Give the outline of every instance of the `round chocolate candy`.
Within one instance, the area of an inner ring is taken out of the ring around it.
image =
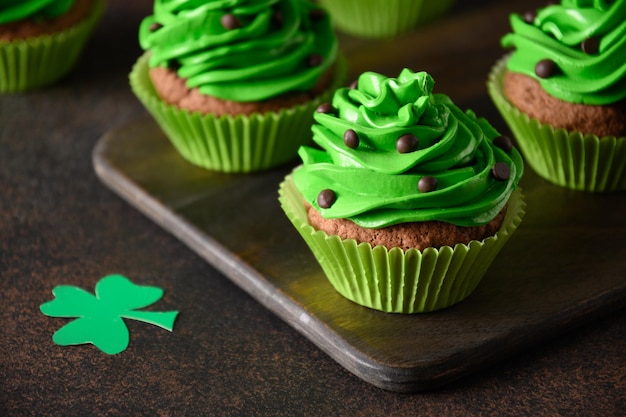
[[[530,24],[534,24],[534,21],[537,15],[536,12],[532,11],[526,11],[522,16],[523,20],[527,23]]]
[[[592,37],[585,39],[581,44],[581,50],[585,53],[589,55],[594,55],[598,53],[599,51],[599,43],[598,39],[594,37]]]
[[[331,103],[326,102],[321,104],[316,108],[317,113],[321,113],[328,114],[333,113],[336,111],[335,110]]]
[[[501,181],[507,180],[510,176],[510,168],[507,163],[503,162],[496,162],[493,168],[492,169],[492,174],[495,179]]]
[[[284,23],[284,16],[282,12],[278,10],[274,12],[272,16],[271,21],[274,26],[278,28],[282,28]]]
[[[154,32],[158,30],[164,26],[156,21],[149,26],[149,30],[150,32]]]
[[[311,9],[309,12],[309,17],[311,21],[315,22],[320,20],[324,18],[325,14],[324,10],[322,9]]]
[[[320,208],[326,209],[331,207],[334,203],[336,200],[336,195],[334,191],[329,189],[324,189],[319,193],[317,198],[317,202]]]
[[[419,180],[418,184],[418,188],[421,192],[425,193],[435,191],[437,187],[438,183],[437,179],[435,177],[429,176],[424,176]]]
[[[508,153],[512,150],[513,146],[512,142],[510,138],[506,136],[498,136],[493,139],[493,144],[504,151],[504,152]]]
[[[359,145],[360,142],[358,134],[353,130],[349,129],[345,131],[343,138],[344,142],[348,147],[352,149],[356,149]]]
[[[320,66],[323,62],[324,59],[322,55],[314,53],[307,57],[307,64],[309,67],[313,67]]]
[[[538,77],[543,78],[548,78],[554,75],[557,70],[557,66],[555,62],[549,59],[544,59],[536,63],[535,69],[535,73]]]
[[[417,137],[412,134],[405,134],[400,137],[396,142],[396,148],[399,153],[410,153],[416,151],[419,143]]]
[[[235,15],[229,13],[222,16],[220,21],[223,27],[228,30],[232,30],[241,27],[241,23],[240,22]]]

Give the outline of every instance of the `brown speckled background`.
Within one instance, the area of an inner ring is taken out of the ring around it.
[[[622,310],[436,391],[409,395],[386,392],[365,383],[342,368],[299,333],[277,318],[175,239],[116,196],[97,180],[91,164],[91,152],[98,139],[108,130],[145,116],[144,110],[128,89],[127,73],[140,51],[135,38],[139,20],[150,11],[152,2],[111,0],[105,15],[76,71],[56,86],[25,94],[0,96],[0,388],[0,416],[409,416],[504,416],[622,416],[626,407],[626,312]],[[370,43],[342,37],[342,45],[356,56],[354,71],[365,68],[392,70],[384,55],[402,51],[415,62],[424,57],[416,46],[434,45],[428,52],[435,78],[466,104],[483,106],[483,113],[498,116],[485,97],[484,84],[462,85],[462,71],[485,73],[500,54],[497,38],[507,29],[506,14],[531,7],[525,2],[482,2],[455,8],[454,15],[401,40]],[[73,284],[91,291],[99,278],[110,273],[123,273],[136,283],[162,286],[166,295],[150,309],[181,311],[173,333],[140,322],[128,321],[131,334],[129,349],[111,357],[91,346],[61,347],[52,344],[51,335],[68,320],[42,316],[38,305],[52,298],[51,289],[58,284]],[[460,67],[447,51],[468,44],[478,44],[478,59]],[[494,27],[471,28],[479,7],[494,15]],[[487,30],[492,37],[466,35]]]

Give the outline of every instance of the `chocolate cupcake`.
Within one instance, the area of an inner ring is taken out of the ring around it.
[[[539,175],[551,182],[571,189],[600,192],[626,189],[626,66],[623,61],[626,54],[626,1],[602,2],[577,2],[569,0],[547,6],[539,10],[510,16],[512,32],[503,37],[502,45],[514,50],[495,66],[489,80],[489,91],[496,105],[513,132],[528,163]]]
[[[170,2],[155,0],[153,15],[144,19],[139,30],[140,44],[147,51],[138,61],[130,76],[132,89],[160,125],[180,154],[190,162],[208,169],[226,172],[248,172],[265,170],[290,161],[296,157],[299,146],[309,141],[313,110],[345,80],[345,66],[339,58],[337,40],[332,30],[328,14],[317,5],[304,0],[254,1],[239,0],[226,3],[217,0],[200,3],[192,1]]]
[[[428,23],[446,14],[453,5],[456,0],[440,0],[434,1],[422,0],[319,0],[320,4],[327,8],[331,14],[334,24],[341,30],[350,35],[369,38],[385,38],[395,36],[415,29],[420,26]]]
[[[67,74],[74,66],[83,49],[88,38],[101,16],[104,5],[104,0],[71,0],[67,1],[53,0],[23,0],[0,3],[0,93],[14,93],[42,87],[54,83]]]
[[[445,95],[432,93],[434,82],[430,74],[404,69],[396,79],[370,72],[361,75],[355,88],[341,88],[336,91],[331,105],[324,105],[315,116],[313,139],[320,148],[302,147],[299,153],[304,163],[290,174],[281,185],[279,198],[284,211],[310,247],[333,286],[347,298],[361,305],[388,312],[409,313],[432,311],[456,304],[471,294],[481,280],[492,261],[519,223],[524,212],[523,200],[517,185],[524,169],[521,157],[508,138],[501,136],[488,122],[469,111],[463,112]]]

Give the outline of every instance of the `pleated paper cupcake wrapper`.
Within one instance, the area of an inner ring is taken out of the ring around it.
[[[210,170],[231,173],[245,173],[266,170],[286,163],[296,159],[299,146],[310,143],[312,138],[311,129],[314,113],[319,104],[330,99],[335,89],[341,86],[345,80],[346,69],[344,59],[339,59],[336,66],[333,84],[328,90],[315,99],[289,109],[261,114],[230,116],[219,116],[186,111],[162,101],[156,92],[149,76],[148,62],[149,52],[139,58],[130,75],[130,82],[132,90],[153,117],[177,150],[185,159],[193,164]]]
[[[328,10],[336,27],[348,34],[364,37],[377,38],[389,37],[412,30],[420,24],[430,21],[446,13],[453,6],[454,0],[431,1],[427,0],[320,0],[320,4]]]
[[[0,41],[0,93],[13,93],[26,91],[52,84],[68,73],[74,66],[88,39],[100,18],[104,8],[104,0],[96,0],[93,9],[85,20],[73,26],[55,34],[45,35],[22,40],[6,41]]]
[[[626,190],[626,137],[603,137],[571,131],[544,124],[520,111],[509,102],[503,92],[503,80],[506,68],[506,57],[494,66],[488,80],[488,89],[493,101],[511,130],[524,157],[527,164],[540,176],[551,183],[574,190],[594,192],[607,192]]]
[[[280,185],[279,198],[282,209],[308,245],[333,287],[346,298],[362,306],[391,313],[422,313],[446,308],[458,303],[468,297],[477,287],[494,259],[520,223],[525,212],[525,205],[521,189],[516,190],[511,196],[503,225],[496,235],[480,241],[473,241],[468,244],[458,244],[454,247],[428,248],[422,251],[411,249],[406,252],[399,248],[388,249],[383,246],[372,247],[369,243],[358,243],[353,239],[342,239],[314,229],[308,222],[303,198],[297,189],[290,173]]]

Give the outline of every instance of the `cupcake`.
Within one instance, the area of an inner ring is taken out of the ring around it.
[[[0,93],[20,92],[45,86],[54,83],[68,73],[74,66],[102,12],[104,4],[103,0],[13,0],[0,4]]]
[[[541,177],[557,185],[576,190],[603,192],[626,189],[626,67],[624,58],[626,54],[626,0],[589,2],[566,0],[530,13],[510,15],[512,32],[502,37],[502,46],[514,50],[494,66],[488,82],[490,95],[512,131],[527,162]]]
[[[333,19],[335,25],[344,32],[351,35],[370,38],[382,38],[389,37],[413,30],[420,25],[431,21],[445,14],[454,5],[454,0],[443,0],[437,1],[417,0],[319,0],[320,4],[327,8]]]
[[[142,21],[139,31],[140,44],[146,52],[139,58],[130,75],[131,88],[182,156],[191,163],[214,171],[242,173],[265,170],[296,159],[299,146],[309,142],[313,112],[320,102],[325,101],[345,79],[345,66],[338,55],[338,44],[327,13],[312,2],[301,0],[235,0],[227,2],[216,0],[200,2],[189,0],[176,1],[155,0],[153,14]]]
[[[361,305],[386,312],[405,313],[427,312],[451,306],[468,297],[478,285],[492,261],[519,224],[524,212],[523,196],[517,186],[524,170],[521,157],[508,138],[499,134],[485,119],[479,118],[471,111],[463,112],[445,95],[432,93],[434,82],[430,74],[404,69],[396,79],[371,72],[362,73],[354,87],[337,89],[331,103],[322,104],[314,117],[313,140],[320,148],[303,146],[299,152],[303,163],[292,171],[280,185],[279,198],[283,210],[309,246],[331,283],[340,294]]]

